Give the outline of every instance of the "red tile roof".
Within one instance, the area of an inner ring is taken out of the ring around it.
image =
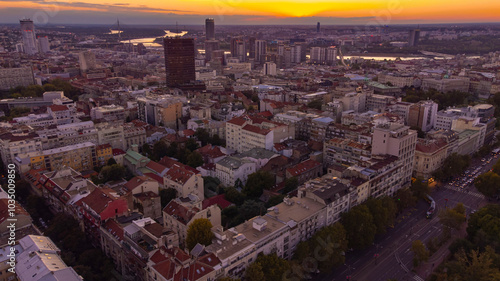
[[[54,112],[59,111],[63,111],[68,110],[68,107],[64,105],[50,105],[52,106],[47,106]]]
[[[271,131],[267,129],[263,129],[256,126],[247,124],[247,125],[244,126],[243,129],[244,130],[259,134],[264,135],[266,135]]]
[[[174,181],[178,183],[185,184],[191,177],[195,175],[193,172],[188,170],[183,167],[179,166],[173,166],[165,175],[165,177],[170,180]]]
[[[154,171],[159,174],[161,174],[167,167],[164,166],[154,161],[150,161],[146,166],[148,168]]]
[[[106,209],[109,204],[110,203],[118,199],[111,195],[111,193],[114,193],[114,190],[107,188],[95,188],[89,195],[85,197],[80,200],[83,204],[84,203],[91,209],[98,214],[99,214]]]
[[[121,241],[123,241],[124,234],[123,227],[119,224],[113,219],[109,219],[102,227],[106,230],[116,238]]]
[[[321,165],[322,164],[318,162],[310,159],[307,160],[302,162],[294,166],[287,169],[287,172],[291,174],[292,176],[296,176],[305,173],[314,169]]]
[[[196,150],[199,153],[203,156],[205,156],[213,159],[214,158],[222,157],[226,155],[220,150],[220,147],[216,146],[212,146],[211,144],[207,144],[207,145]]]
[[[10,214],[8,204],[9,206],[9,199],[5,198],[1,198],[3,199],[0,199],[0,224],[4,222],[7,218],[15,218],[8,215]],[[25,216],[30,217],[30,215],[16,200],[15,206],[13,211],[16,217],[17,216]]]
[[[98,145],[96,148],[97,150],[102,149],[110,148],[113,147],[109,144],[100,144],[102,145]]]
[[[171,259],[167,259],[153,266],[154,269],[162,276],[167,280],[169,280],[173,278],[176,271],[175,269],[176,267],[175,263],[170,260]]]
[[[123,155],[127,153],[121,149],[114,149],[112,150],[113,156]]]
[[[217,205],[222,209],[224,209],[233,204],[225,199],[225,194],[221,194],[221,195],[214,196],[210,198],[203,200],[202,205],[202,209],[205,209],[213,205]]]
[[[187,129],[183,131],[183,135],[186,137],[193,136],[195,133],[196,132],[191,129]]]
[[[147,176],[136,176],[127,182],[124,186],[127,190],[132,191],[137,187],[148,181],[152,181],[153,179]]]
[[[156,181],[161,185],[163,185],[164,181],[163,183],[163,177],[157,175],[152,173],[145,173],[144,175],[149,177]]]
[[[235,125],[242,126],[247,120],[243,119],[245,118],[240,117],[236,117],[232,119],[226,122],[228,123],[235,124]]]
[[[171,200],[167,206],[163,209],[163,212],[173,217],[178,221],[185,225],[187,225],[199,210],[196,208],[189,209],[181,205],[174,200]]]
[[[210,273],[215,270],[211,267],[206,265],[199,262],[195,262],[195,263],[190,265],[189,267],[183,268],[174,276],[174,281],[196,281],[200,279],[204,276]]]

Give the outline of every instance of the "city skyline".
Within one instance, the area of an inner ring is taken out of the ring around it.
[[[206,18],[214,18],[219,25],[291,24],[316,24],[319,20],[323,25],[338,24],[407,24],[430,23],[469,23],[500,22],[500,16],[497,12],[500,8],[500,3],[493,1],[482,1],[478,3],[467,0],[457,1],[446,0],[437,2],[428,0],[420,1],[402,1],[396,0],[386,1],[376,0],[336,1],[332,2],[322,1],[267,1],[259,0],[245,1],[241,0],[237,1],[216,0],[212,1],[197,0],[181,1],[169,1],[168,5],[156,0],[150,1],[146,6],[136,1],[113,3],[103,3],[93,0],[76,2],[54,1],[0,1],[0,12],[2,16],[2,23],[13,23],[24,17],[33,18],[36,24],[80,24],[84,23],[105,24],[113,22],[118,17],[123,19],[130,24],[171,24],[177,22],[184,25],[200,23]]]

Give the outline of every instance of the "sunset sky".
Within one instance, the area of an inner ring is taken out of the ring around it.
[[[376,22],[382,24],[423,23],[496,22],[500,22],[500,0],[342,0],[270,0],[164,0],[137,1],[131,0],[102,1],[94,0],[60,1],[52,0],[0,0],[0,23],[13,23],[24,17],[31,18],[38,24],[49,23],[110,23],[117,19],[132,24],[173,24],[177,21],[181,24],[203,24],[203,18],[214,17],[217,24],[312,24],[319,20],[323,25],[333,24],[363,24]]]

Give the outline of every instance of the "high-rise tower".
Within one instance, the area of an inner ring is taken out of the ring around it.
[[[215,38],[215,25],[214,20],[213,18],[209,18],[205,20],[206,36],[206,40],[214,40]]]
[[[20,19],[21,30],[24,48],[24,52],[27,54],[32,55],[38,53],[38,50],[36,42],[36,37],[34,25],[32,20],[28,19],[22,19],[21,21]]]
[[[166,37],[164,40],[164,48],[166,72],[166,78],[167,86],[174,87],[192,83],[195,79],[195,48],[194,39],[190,38],[170,37]]]

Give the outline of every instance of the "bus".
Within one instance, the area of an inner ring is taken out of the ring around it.
[[[435,212],[435,202],[431,196],[427,195],[428,202],[430,203],[430,206],[427,212],[426,213],[426,218],[430,220]]]

